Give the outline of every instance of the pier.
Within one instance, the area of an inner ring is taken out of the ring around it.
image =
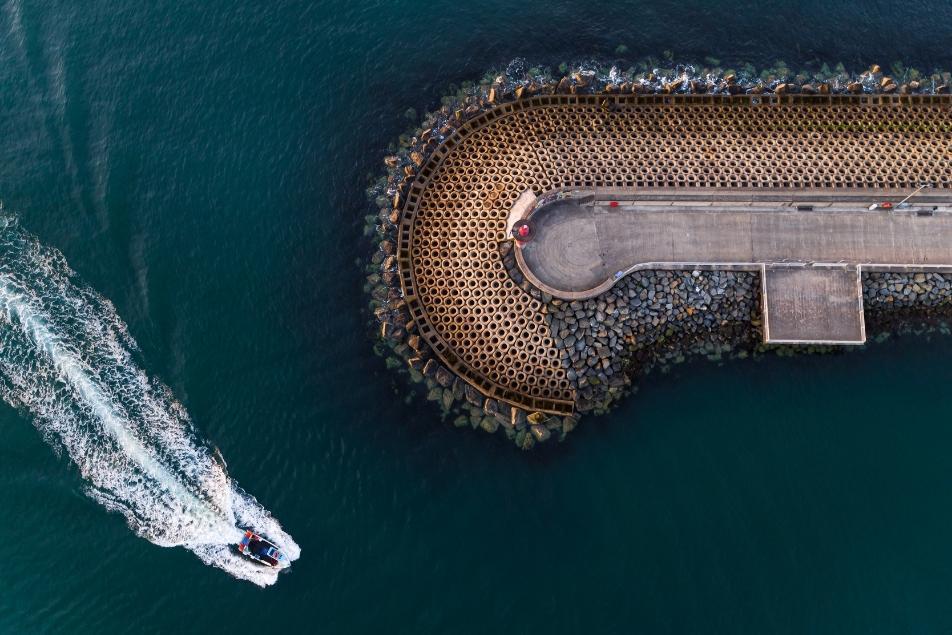
[[[952,196],[952,103],[947,95],[570,95],[546,94],[494,105],[464,122],[433,145],[401,195],[395,259],[400,285],[413,326],[440,362],[484,396],[532,412],[573,413],[578,387],[568,373],[566,352],[550,326],[549,311],[561,299],[594,298],[630,272],[650,268],[732,268],[760,273],[766,341],[859,343],[865,340],[860,277],[862,271],[948,271],[952,264],[950,203]],[[516,256],[522,275],[514,277],[504,261],[513,214],[532,214],[535,236]],[[868,210],[870,203],[898,200],[925,181],[935,186],[912,201],[914,209]],[[554,208],[526,203],[525,192],[541,200],[555,192],[591,195],[587,203],[567,197]]]
[[[906,207],[868,209],[892,195],[886,190],[868,190],[831,193],[800,189],[783,191],[734,189],[725,192],[701,187],[675,194],[659,189],[594,188],[562,193],[554,201],[523,216],[532,220],[533,239],[515,253],[523,273],[535,286],[558,298],[573,300],[597,297],[631,271],[651,269],[686,270],[715,268],[757,272],[761,273],[765,341],[773,343],[861,344],[865,341],[859,271],[929,271],[952,272],[952,209],[949,195],[928,191]]]

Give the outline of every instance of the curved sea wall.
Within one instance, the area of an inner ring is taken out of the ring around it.
[[[366,232],[374,246],[367,269],[367,290],[378,340],[374,348],[390,368],[405,376],[457,426],[504,434],[524,450],[551,439],[561,439],[577,425],[581,414],[607,412],[620,398],[636,389],[634,381],[646,372],[701,355],[715,361],[774,352],[780,354],[829,351],[835,347],[765,345],[761,338],[761,281],[758,273],[737,271],[641,271],[630,274],[608,291],[588,300],[566,302],[539,291],[523,277],[515,261],[511,239],[498,242],[498,256],[509,282],[537,303],[575,402],[570,414],[548,414],[487,396],[486,391],[454,373],[441,355],[434,352],[407,302],[401,283],[398,234],[410,187],[433,153],[456,129],[500,104],[536,95],[587,94],[696,94],[719,95],[934,94],[948,91],[949,73],[925,74],[895,65],[890,73],[874,66],[860,74],[849,74],[841,67],[794,73],[782,66],[761,71],[748,67],[735,71],[712,64],[700,70],[688,65],[665,69],[648,62],[627,70],[590,66],[558,71],[531,68],[517,59],[502,74],[493,74],[445,99],[442,108],[426,116],[421,127],[402,137],[399,149],[384,159],[388,174],[368,191],[379,212],[366,218]],[[890,329],[914,323],[942,324],[952,305],[952,275],[933,273],[863,273],[862,280],[867,319],[871,329]]]

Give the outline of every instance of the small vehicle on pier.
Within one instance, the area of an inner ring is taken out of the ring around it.
[[[264,566],[281,569],[290,566],[290,561],[287,557],[276,545],[259,535],[250,530],[246,530],[242,538],[237,545],[238,552],[250,559]]]

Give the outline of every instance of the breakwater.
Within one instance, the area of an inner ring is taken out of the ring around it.
[[[567,302],[533,287],[520,273],[505,229],[507,215],[523,189],[543,193],[554,188],[603,186],[722,187],[902,188],[926,179],[948,188],[947,152],[949,117],[943,73],[925,80],[891,76],[875,66],[855,76],[827,78],[754,74],[697,75],[690,66],[638,75],[582,69],[546,78],[510,64],[510,70],[449,101],[406,140],[404,150],[387,158],[388,179],[372,191],[380,212],[367,220],[377,248],[371,259],[367,285],[380,336],[378,352],[387,355],[388,365],[407,374],[457,425],[504,433],[522,448],[564,436],[577,425],[580,413],[602,413],[633,388],[633,379],[649,369],[701,353],[713,359],[793,349],[762,344],[757,335],[762,321],[761,282],[757,273],[722,271],[644,271],[631,274],[598,297]],[[872,312],[901,306],[940,314],[948,299],[948,281],[941,273],[863,274],[864,297],[873,296]],[[708,145],[722,154],[705,160]],[[829,350],[818,346],[796,350]]]

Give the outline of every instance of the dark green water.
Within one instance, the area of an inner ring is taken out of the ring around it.
[[[0,197],[43,242],[60,250],[87,283],[112,302],[140,346],[144,369],[170,386],[204,436],[220,448],[232,476],[278,518],[304,551],[291,573],[267,590],[230,577],[181,548],[163,549],[143,540],[84,494],[84,481],[68,459],[54,455],[25,414],[0,406],[0,502],[4,556],[0,571],[0,632],[254,632],[935,633],[952,630],[947,591],[952,585],[952,430],[946,417],[952,338],[904,338],[844,356],[686,365],[670,375],[653,377],[614,415],[585,421],[567,444],[525,456],[499,439],[450,429],[427,404],[408,405],[370,346],[361,318],[360,223],[367,210],[362,191],[391,141],[411,123],[402,113],[434,107],[448,87],[522,55],[541,64],[592,56],[611,60],[622,43],[630,60],[671,50],[679,57],[800,66],[814,61],[952,68],[948,44],[952,10],[947,2],[590,2],[506,3],[403,2],[5,2],[0,8]]]

